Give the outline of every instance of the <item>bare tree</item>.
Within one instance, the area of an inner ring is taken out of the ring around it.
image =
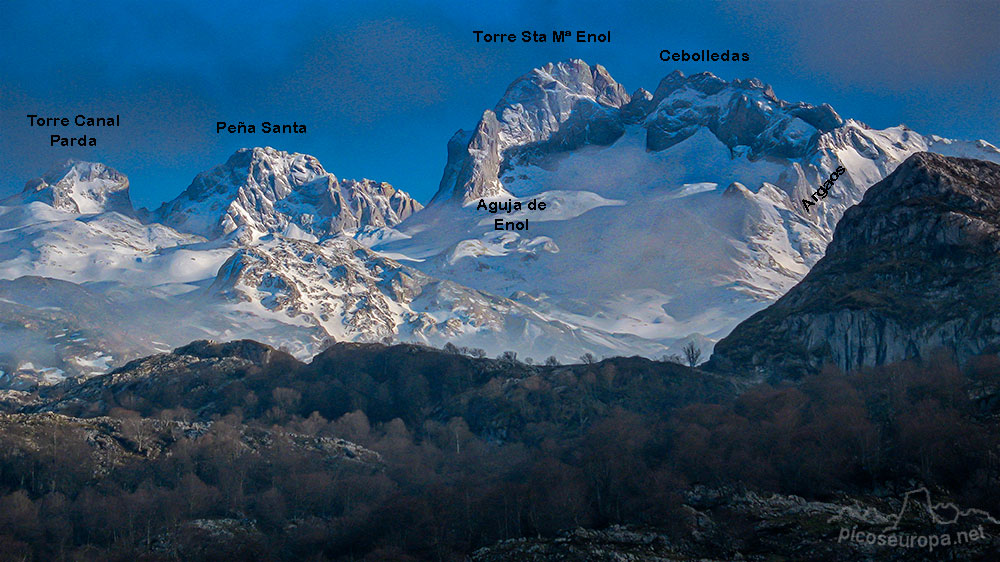
[[[696,346],[694,342],[690,341],[683,349],[687,361],[689,366],[693,367],[697,365],[701,356],[701,351],[700,347]]]
[[[553,355],[545,359],[545,363],[544,361],[545,366],[558,366],[561,364],[560,363],[557,358]]]
[[[154,432],[151,424],[147,423],[136,413],[135,415],[123,418],[121,428],[122,434],[125,438],[130,440],[135,444],[137,452],[145,455],[153,442]]]
[[[505,351],[500,355],[499,355],[497,359],[505,363],[512,364],[517,364],[517,353],[513,351]]]
[[[585,364],[589,365],[593,365],[596,361],[595,357],[592,353],[588,352],[580,356],[580,360]]]

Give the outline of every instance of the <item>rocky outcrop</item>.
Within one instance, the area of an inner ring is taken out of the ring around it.
[[[471,556],[473,562],[544,562],[555,560],[567,562],[684,561],[716,562],[739,560],[759,561],[770,560],[879,561],[983,559],[998,548],[1000,541],[995,534],[996,520],[980,515],[957,518],[954,525],[941,525],[927,509],[905,514],[900,530],[890,525],[904,507],[901,498],[858,495],[834,498],[829,501],[810,501],[798,496],[773,493],[760,493],[728,487],[696,486],[684,493],[683,529],[613,525],[603,529],[575,529],[562,531],[555,537],[521,538],[502,541],[474,552]],[[949,542],[955,541],[958,533],[983,528],[985,540],[954,543],[930,551],[926,548],[886,546],[890,539],[905,544],[924,534],[934,534],[938,541],[947,534]],[[874,541],[883,540],[880,544],[868,543],[869,534]]]
[[[183,422],[151,418],[120,418],[105,416],[81,418],[46,411],[38,413],[0,413],[0,431],[20,448],[28,450],[40,449],[39,437],[55,430],[62,431],[91,447],[87,452],[94,475],[99,478],[130,461],[155,459],[169,453],[169,447],[178,441],[194,441],[211,432],[214,421]],[[241,425],[238,429],[237,437],[240,448],[245,451],[254,452],[274,447],[276,440],[282,440],[299,450],[318,453],[333,461],[365,464],[377,469],[382,463],[382,457],[378,453],[343,439],[305,435],[278,430],[267,430]]]
[[[940,348],[954,354],[959,360],[1000,349],[1000,264],[995,260],[1000,247],[1000,164],[919,152],[908,159],[894,172],[868,190],[862,202],[845,212],[825,255],[799,284],[767,309],[746,320],[717,345],[709,366],[720,370],[774,374],[794,378],[816,371],[827,362],[847,371],[912,358],[925,358]]]
[[[73,213],[87,215],[114,211],[133,217],[135,213],[130,199],[128,178],[116,170],[103,164],[73,160],[69,160],[53,168],[41,177],[28,181],[23,191],[0,202],[0,205],[12,205],[25,204],[35,201],[45,203],[56,209]]]

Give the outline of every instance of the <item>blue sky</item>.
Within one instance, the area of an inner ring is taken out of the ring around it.
[[[602,64],[628,89],[654,89],[660,78],[677,68],[688,74],[708,70],[726,79],[756,77],[772,85],[782,100],[832,104],[840,113],[879,128],[904,123],[921,132],[1000,143],[1000,43],[994,37],[1000,26],[1000,2],[662,2],[652,7],[643,2],[478,3],[474,2],[103,2],[96,6],[78,2],[2,3],[0,43],[0,196],[9,195],[60,159],[71,157],[105,162],[130,176],[135,203],[152,207],[179,194],[197,173],[221,163],[239,147],[265,144],[315,155],[337,177],[386,180],[427,202],[436,190],[445,161],[447,141],[458,128],[473,128],[483,110],[493,106],[513,79],[546,62],[574,58]],[[96,131],[96,148],[49,148],[49,130],[28,128],[27,115],[121,114],[121,129]],[[611,31],[611,44],[477,44],[472,31],[498,32],[564,29]],[[306,135],[218,135],[214,128],[216,121],[307,123]],[[736,50],[751,53],[748,63],[664,63],[658,57],[659,50]]]

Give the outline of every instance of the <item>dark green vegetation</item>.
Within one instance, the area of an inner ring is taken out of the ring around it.
[[[898,364],[848,377],[832,369],[789,386],[755,386],[670,363],[628,357],[570,366],[529,366],[512,360],[476,359],[413,345],[336,344],[307,364],[261,344],[246,341],[221,344],[197,342],[168,354],[137,360],[111,374],[79,384],[65,383],[6,407],[23,413],[0,415],[0,560],[457,560],[499,541],[527,536],[558,549],[560,531],[577,528],[608,529],[609,535],[575,534],[568,540],[583,552],[594,545],[662,559],[731,559],[737,555],[848,560],[863,558],[851,545],[837,546],[837,528],[820,515],[799,513],[769,491],[843,505],[897,496],[920,482],[935,489],[935,498],[1000,514],[998,398],[1000,361],[977,359],[962,372],[948,360]],[[529,543],[515,542],[476,552],[476,560],[518,560]],[[997,545],[988,541],[950,554],[989,560]],[[644,530],[636,534],[614,531],[616,523]],[[569,560],[598,559],[589,551]]]

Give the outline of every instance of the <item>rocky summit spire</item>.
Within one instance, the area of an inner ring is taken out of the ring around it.
[[[130,198],[128,177],[105,164],[73,160],[67,160],[51,169],[41,177],[28,181],[23,191],[3,201],[3,205],[25,204],[35,201],[42,202],[60,210],[87,215],[113,211],[131,216],[135,214]]]
[[[387,183],[368,180],[341,180],[325,170],[318,160],[310,155],[280,151],[270,147],[243,148],[233,154],[226,163],[198,175],[187,189],[177,198],[161,206],[155,214],[159,221],[176,229],[212,238],[228,235],[239,230],[251,234],[279,233],[298,238],[315,239],[365,227],[392,227],[422,207],[410,196]]]
[[[447,165],[437,193],[431,202],[450,200],[468,201],[484,197],[499,197],[507,194],[498,178],[502,162],[512,156],[510,150],[530,145],[545,150],[565,150],[588,144],[610,144],[624,132],[618,117],[620,108],[629,103],[630,97],[623,86],[615,81],[602,65],[591,66],[578,58],[562,62],[547,64],[528,73],[513,82],[493,110],[486,110],[474,131],[458,131],[449,142]]]

